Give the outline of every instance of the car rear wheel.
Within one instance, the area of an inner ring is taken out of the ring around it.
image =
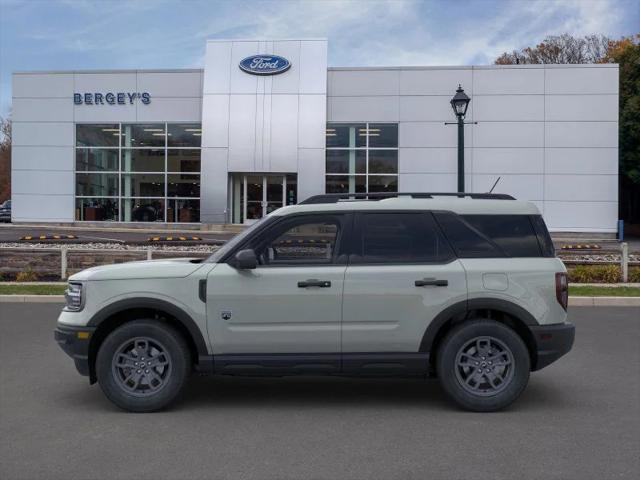
[[[504,324],[491,320],[475,320],[465,322],[453,328],[445,337],[438,351],[436,367],[439,379],[446,393],[459,405],[466,409],[474,411],[495,411],[506,407],[516,400],[527,386],[530,370],[530,358],[526,345],[516,332]]]
[[[96,372],[98,381],[105,395],[115,404],[122,409],[134,412],[150,412],[164,408],[174,401],[181,391],[190,373],[191,361],[188,346],[180,333],[170,326],[155,320],[137,320],[125,324],[109,334],[100,347],[96,360]]]

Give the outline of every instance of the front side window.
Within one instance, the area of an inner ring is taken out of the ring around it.
[[[326,129],[326,193],[356,193],[379,192],[398,192],[398,125],[382,123],[355,123],[351,124],[335,123],[329,123]]]
[[[430,214],[421,212],[414,213],[366,213],[358,216],[358,244],[354,253],[351,258],[352,263],[378,264],[383,263],[397,264],[402,263],[443,263],[453,259],[453,252],[442,235]]]
[[[337,241],[340,229],[340,221],[336,218],[314,218],[312,219],[296,219],[283,225],[275,225],[271,235],[267,234],[270,239],[256,250],[260,263],[264,265],[304,265],[329,264],[334,263]]]

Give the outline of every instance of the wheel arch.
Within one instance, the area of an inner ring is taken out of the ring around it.
[[[200,370],[204,366],[197,364],[204,363],[209,356],[205,340],[200,329],[192,317],[181,308],[167,301],[154,298],[137,298],[119,300],[107,306],[94,315],[87,324],[96,328],[90,339],[88,357],[90,382],[94,384],[96,380],[95,365],[98,349],[110,332],[128,322],[138,319],[154,319],[169,324],[178,330],[186,340],[196,367]]]
[[[495,320],[512,328],[524,341],[531,358],[531,366],[533,371],[537,362],[537,349],[534,336],[529,326],[539,325],[535,317],[523,308],[516,304],[507,300],[488,298],[484,299],[480,298],[459,302],[450,306],[438,314],[428,326],[423,336],[420,346],[420,351],[429,353],[430,372],[435,372],[436,353],[441,342],[447,333],[457,324],[465,320],[473,318],[481,318]]]

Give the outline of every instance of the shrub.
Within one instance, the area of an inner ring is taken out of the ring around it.
[[[569,282],[580,283],[616,283],[621,281],[621,268],[617,265],[578,265],[568,270],[569,278]]]
[[[640,283],[640,267],[629,267],[628,281],[632,283]]]
[[[19,272],[16,276],[16,281],[19,282],[33,282],[38,280],[38,276],[36,272],[34,272],[30,267],[23,271]]]

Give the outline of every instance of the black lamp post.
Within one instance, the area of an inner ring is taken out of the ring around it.
[[[465,188],[464,183],[465,168],[464,167],[464,118],[466,114],[470,99],[465,93],[460,84],[454,96],[450,102],[453,110],[457,118],[458,132],[458,192],[464,192]]]

